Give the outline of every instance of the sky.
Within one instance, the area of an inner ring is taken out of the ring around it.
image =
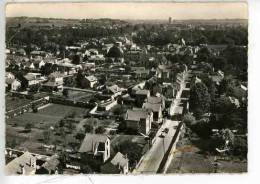
[[[6,5],[6,16],[9,17],[25,16],[32,17],[55,18],[74,18],[78,19],[87,18],[101,18],[124,19],[167,19],[170,17],[177,20],[182,19],[248,19],[248,10],[247,3],[243,2],[216,3],[170,3],[133,3],[129,2],[127,3],[11,3]]]

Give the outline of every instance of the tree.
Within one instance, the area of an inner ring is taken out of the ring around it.
[[[76,76],[76,83],[77,87],[81,87],[82,86],[82,82],[85,75],[84,74],[82,70],[79,70]]]
[[[235,137],[233,148],[233,154],[236,155],[240,155],[244,158],[247,158],[248,147],[247,143],[247,139],[242,137]]]
[[[93,125],[86,124],[84,125],[85,131],[86,133],[90,133],[93,132],[94,128]]]
[[[102,126],[100,126],[96,128],[95,131],[96,134],[102,134],[107,130]]]
[[[130,141],[131,140],[125,140],[127,141],[123,141],[117,148],[117,151],[121,152],[122,154],[127,155],[127,156],[129,160],[129,165],[132,167],[134,167],[137,162],[138,162],[142,155],[142,147],[141,147],[137,144]]]
[[[235,109],[235,108],[234,104],[232,104],[229,98],[225,96],[221,96],[221,97],[216,99],[213,104],[212,107],[212,113],[219,113],[217,114],[229,113],[233,112]]]
[[[184,115],[183,119],[183,123],[184,123],[189,126],[190,125],[194,125],[196,123],[196,119],[195,118],[191,113],[188,113]]]
[[[49,130],[45,130],[41,133],[43,134],[43,138],[45,143],[49,143],[48,142],[50,138],[50,131]]]
[[[63,96],[68,97],[68,91],[69,90],[65,89],[62,91],[63,95]]]
[[[198,61],[203,62],[208,62],[209,58],[210,60],[211,54],[207,47],[203,47],[198,51],[197,55]]]
[[[76,65],[78,65],[80,62],[80,56],[77,54],[75,54],[72,59],[72,63]]]
[[[200,113],[205,113],[209,112],[210,108],[211,98],[210,99],[210,94],[208,93],[208,89],[204,83],[202,82],[198,82],[191,86],[190,93],[190,107],[194,112],[195,113],[202,114]]]
[[[75,136],[75,137],[78,141],[79,139],[79,142],[83,140],[85,136],[85,133],[82,131],[78,132]]]
[[[32,124],[31,123],[27,123],[24,128],[26,132],[30,132],[32,127]]]

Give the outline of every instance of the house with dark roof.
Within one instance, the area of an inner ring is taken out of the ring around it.
[[[150,97],[150,92],[149,90],[141,89],[137,91],[136,90],[135,95],[136,103],[138,107],[141,107],[146,98]]]
[[[83,81],[81,82],[85,84],[83,85],[82,86],[90,87],[88,88],[93,88],[96,83],[97,85],[98,79],[93,75],[89,75],[91,76],[85,76],[83,80],[82,78]]]
[[[41,69],[41,66],[42,68],[45,64],[44,60],[40,59],[36,59],[31,62],[33,63],[35,68],[37,69]]]
[[[147,99],[145,103],[144,102],[142,108],[149,110],[151,110],[153,113],[153,118],[155,122],[156,120],[159,124],[162,120],[162,114],[163,106],[165,105],[163,101],[162,97],[151,97],[153,98],[149,98],[149,102],[147,97]]]
[[[109,161],[102,166],[101,167],[101,173],[106,174],[128,174],[129,170],[129,158],[128,160],[127,155],[123,155],[122,153],[118,152],[117,153],[113,158],[113,159]]]
[[[87,133],[85,136],[84,140],[83,140],[79,150],[78,152],[81,153],[81,157],[84,157],[88,159],[96,159],[104,163],[105,162],[110,158],[110,137],[106,135],[102,134],[91,134]]]
[[[26,87],[30,87],[34,85],[36,85],[47,80],[43,79],[40,73],[26,73],[28,74],[24,75],[21,82],[22,82],[22,86]]]
[[[53,92],[54,91],[61,91],[63,88],[63,81],[64,75],[58,72],[53,72],[55,73],[51,73],[48,77],[48,81],[42,85],[42,90],[45,91]]]
[[[135,109],[129,110],[131,109],[127,110],[125,117],[126,125],[126,127],[129,129],[131,129],[143,134],[148,135],[151,128],[151,124],[153,120],[153,112],[149,110],[141,109]]]
[[[21,82],[16,79],[8,78],[6,78],[6,90],[9,91],[9,90],[14,91],[18,90],[21,86]]]

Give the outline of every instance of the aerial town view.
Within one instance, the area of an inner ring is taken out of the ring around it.
[[[76,10],[77,6],[72,4],[63,17],[59,15],[61,6],[43,6],[45,14],[41,14],[41,10],[32,8],[41,4],[24,4],[19,8],[13,6],[20,6],[9,4],[6,9],[5,90],[5,175],[72,174],[156,174],[205,173],[238,173],[247,172],[247,93],[247,78],[248,21],[246,16],[231,17],[200,17],[198,13],[192,17],[192,7],[188,17],[183,11],[180,18],[168,11],[173,2],[161,13],[160,4],[156,4],[159,10],[152,13],[150,6],[141,3],[135,8],[143,7],[143,14],[131,12],[136,8],[125,9],[126,4],[109,4],[116,12],[106,11],[108,4],[99,3],[97,7],[100,11],[91,11],[96,3],[81,5],[81,12]],[[246,11],[245,4],[236,7],[239,13]],[[166,16],[159,17],[159,12]],[[27,7],[25,11],[17,12]],[[225,5],[222,12],[224,16]]]

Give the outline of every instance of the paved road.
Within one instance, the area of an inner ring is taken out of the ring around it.
[[[142,160],[138,168],[133,172],[134,174],[141,173],[156,173],[163,158],[165,153],[169,147],[171,141],[176,131],[175,126],[178,125],[179,121],[165,120],[164,124],[161,127],[156,136],[157,136],[155,141],[150,150],[144,155]],[[164,138],[159,137],[159,136],[162,132],[163,129],[167,127],[169,130],[170,131],[166,134],[165,134]]]

